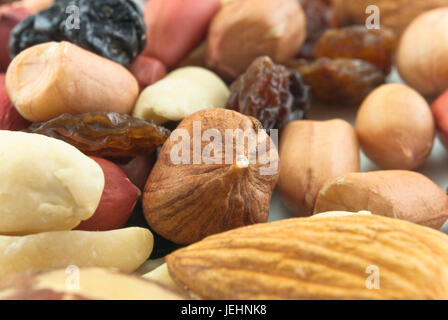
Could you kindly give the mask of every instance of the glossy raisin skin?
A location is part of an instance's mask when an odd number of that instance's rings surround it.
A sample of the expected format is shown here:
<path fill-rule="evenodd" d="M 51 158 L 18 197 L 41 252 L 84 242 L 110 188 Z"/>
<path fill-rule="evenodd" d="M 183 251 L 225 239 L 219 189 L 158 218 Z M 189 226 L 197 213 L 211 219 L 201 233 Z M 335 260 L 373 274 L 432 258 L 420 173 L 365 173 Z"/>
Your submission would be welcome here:
<path fill-rule="evenodd" d="M 25 49 L 36 44 L 53 41 L 69 41 L 85 49 L 112 60 L 125 66 L 129 66 L 145 47 L 146 43 L 146 29 L 143 18 L 143 13 L 137 4 L 131 0 L 56 0 L 51 7 L 27 18 L 12 30 L 9 46 L 10 54 L 12 58 Z M 74 5 L 79 9 L 79 28 L 74 27 L 73 12 Z"/>
<path fill-rule="evenodd" d="M 281 65 L 274 64 L 269 57 L 260 57 L 255 59 L 243 75 L 240 76 L 231 86 L 231 94 L 227 106 L 227 108 L 255 118 L 260 121 L 265 129 L 282 129 L 289 121 L 303 118 L 309 110 L 310 102 L 310 92 L 309 88 L 305 83 L 299 73 L 293 71 Z"/>
<path fill-rule="evenodd" d="M 361 59 L 371 63 L 381 70 L 386 76 L 390 72 L 393 61 L 393 56 L 397 46 L 397 42 L 394 32 L 390 29 L 383 27 L 379 30 L 367 29 L 365 26 L 359 25 L 335 29 L 326 30 L 314 46 L 314 58 L 326 57 L 331 58 L 348 58 Z"/>
<path fill-rule="evenodd" d="M 327 29 L 338 27 L 339 23 L 337 17 L 330 0 L 299 0 L 306 16 L 307 26 L 307 35 L 306 40 L 300 51 L 300 57 L 308 59 L 312 59 L 315 44 Z"/>
<path fill-rule="evenodd" d="M 128 115 L 111 112 L 93 112 L 76 115 L 64 114 L 46 122 L 34 123 L 24 131 L 41 134 L 64 141 L 74 146 L 87 155 L 102 157 L 131 157 L 148 154 L 152 152 L 159 146 L 163 144 L 170 134 L 168 129 L 156 125 L 150 121 L 145 121 Z"/>
<path fill-rule="evenodd" d="M 305 81 L 311 88 L 313 98 L 321 102 L 329 104 L 353 106 L 359 105 L 368 94 L 374 89 L 385 82 L 384 74 L 377 68 L 364 60 L 340 58 L 336 59 L 322 58 L 309 62 L 304 60 L 292 61 L 287 65 L 301 74 Z"/>

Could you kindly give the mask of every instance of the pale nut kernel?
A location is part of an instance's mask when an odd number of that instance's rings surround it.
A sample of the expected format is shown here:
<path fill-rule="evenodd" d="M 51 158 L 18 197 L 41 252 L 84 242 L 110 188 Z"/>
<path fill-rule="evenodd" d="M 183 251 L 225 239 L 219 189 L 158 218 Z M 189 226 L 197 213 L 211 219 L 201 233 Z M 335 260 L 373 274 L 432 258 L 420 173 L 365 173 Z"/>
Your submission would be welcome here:
<path fill-rule="evenodd" d="M 321 121 L 303 120 L 291 122 L 286 126 L 282 133 L 279 150 L 280 160 L 280 175 L 278 185 L 279 193 L 285 206 L 296 216 L 308 216 L 312 214 L 316 198 L 320 189 L 327 180 L 343 173 L 360 171 L 359 148 L 355 132 L 352 126 L 344 120 L 335 119 L 328 121 Z"/>
<path fill-rule="evenodd" d="M 411 170 L 420 167 L 430 154 L 432 149 L 435 136 L 435 123 L 430 109 L 425 99 L 417 92 L 408 86 L 400 84 L 386 84 L 375 89 L 364 101 L 358 111 L 356 122 L 356 130 L 361 147 L 367 156 L 376 164 L 384 169 L 400 169 Z"/>
<path fill-rule="evenodd" d="M 345 211 L 354 212 L 366 210 L 376 215 L 381 215 L 393 218 L 401 219 L 432 228 L 439 229 L 448 217 L 448 196 L 436 184 L 423 175 L 412 171 L 396 170 L 388 170 L 386 171 L 376 171 L 364 173 L 347 173 L 327 181 L 320 191 L 317 197 L 314 212 L 318 213 L 330 211 Z"/>
<path fill-rule="evenodd" d="M 0 278 L 6 275 L 27 271 L 33 271 L 56 268 L 66 268 L 72 264 L 80 268 L 87 267 L 94 267 L 113 268 L 127 272 L 133 272 L 149 258 L 153 247 L 153 236 L 149 229 L 134 227 L 115 230 L 91 232 L 87 231 L 65 231 L 47 232 L 24 236 L 0 236 Z"/>
<path fill-rule="evenodd" d="M 198 67 L 184 67 L 176 70 L 168 74 L 165 78 L 146 88 L 140 95 L 137 101 L 133 114 L 136 117 L 147 120 L 151 120 L 158 124 L 162 124 L 169 121 L 180 121 L 191 114 L 197 111 L 209 108 L 221 108 L 225 107 L 230 94 L 229 90 L 223 81 L 216 75 L 212 72 L 204 68 Z"/>
<path fill-rule="evenodd" d="M 0 130 L 0 197 L 0 234 L 26 234 L 46 231 L 69 230 L 75 227 L 83 220 L 90 218 L 98 207 L 104 188 L 105 180 L 102 168 L 93 160 L 86 156 L 74 147 L 60 140 L 36 134 L 13 131 Z"/>
<path fill-rule="evenodd" d="M 137 276 L 109 269 L 97 268 L 76 268 L 74 265 L 73 268 L 59 269 L 45 271 L 27 272 L 13 275 L 0 279 L 0 300 L 6 299 L 23 300 L 70 300 L 74 299 L 115 300 L 173 300 L 184 299 L 180 295 L 171 290 L 152 281 L 147 280 Z"/>

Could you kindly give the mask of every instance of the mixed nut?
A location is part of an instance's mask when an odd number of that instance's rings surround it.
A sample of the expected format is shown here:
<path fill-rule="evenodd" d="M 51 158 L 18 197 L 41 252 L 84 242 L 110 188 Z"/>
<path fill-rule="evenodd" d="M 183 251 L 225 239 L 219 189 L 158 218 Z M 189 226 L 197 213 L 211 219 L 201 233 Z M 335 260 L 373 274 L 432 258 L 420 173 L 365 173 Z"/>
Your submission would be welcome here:
<path fill-rule="evenodd" d="M 24 0 L 0 5 L 0 129 L 0 299 L 447 299 L 448 236 L 439 231 L 448 218 L 448 195 L 434 182 L 416 170 L 427 164 L 438 134 L 448 150 L 448 0 L 417 1 L 376 0 L 376 8 L 381 16 L 380 28 L 369 28 L 366 23 L 368 0 L 157 0 Z M 269 223 L 272 196 L 280 199 L 291 218 Z M 369 267 L 380 271 L 381 286 L 368 287 L 366 280 Z M 66 276 L 74 271 L 82 280 L 75 290 L 67 287 Z M 366 172 L 361 152 L 383 170 Z M 336 117 L 314 118 L 315 107 L 342 115 Z M 390 83 L 396 68 L 405 83 Z M 352 125 L 343 115 L 348 109 L 355 118 Z"/>

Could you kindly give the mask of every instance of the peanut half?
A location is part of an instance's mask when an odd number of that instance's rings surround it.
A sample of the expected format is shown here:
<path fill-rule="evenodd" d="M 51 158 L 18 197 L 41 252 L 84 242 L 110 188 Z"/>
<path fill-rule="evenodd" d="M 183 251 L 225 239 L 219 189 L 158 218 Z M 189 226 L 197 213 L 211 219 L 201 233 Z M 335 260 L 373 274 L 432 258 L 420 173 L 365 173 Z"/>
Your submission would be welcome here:
<path fill-rule="evenodd" d="M 344 211 L 354 211 L 367 210 L 375 214 L 406 220 L 429 227 L 439 229 L 448 217 L 448 197 L 438 186 L 422 174 L 410 171 L 393 170 L 362 173 L 346 173 L 326 182 L 318 194 L 314 211 L 316 213 L 339 210 Z"/>
<path fill-rule="evenodd" d="M 37 134 L 0 130 L 0 234 L 24 234 L 49 231 L 64 230 L 69 230 L 75 227 L 83 220 L 90 218 L 98 207 L 104 188 L 104 174 L 100 166 L 93 160 L 86 156 L 74 147 L 62 141 L 52 138 Z"/>
<path fill-rule="evenodd" d="M 344 120 L 337 119 L 328 121 L 313 121 L 309 120 L 295 121 L 288 124 L 284 130 L 280 142 L 280 175 L 278 189 L 284 203 L 291 212 L 298 216 L 308 216 L 312 214 L 317 194 L 325 181 L 342 173 L 359 171 L 359 148 L 355 132 L 352 126 Z"/>
<path fill-rule="evenodd" d="M 63 231 L 42 233 L 20 237 L 16 236 L 0 236 L 0 277 L 14 273 L 32 270 L 39 270 L 55 268 L 65 268 L 70 265 L 74 265 L 80 268 L 85 267 L 94 267 L 115 268 L 121 271 L 132 272 L 138 268 L 150 256 L 153 246 L 153 237 L 149 229 L 134 227 L 116 230 L 95 232 L 83 231 Z"/>

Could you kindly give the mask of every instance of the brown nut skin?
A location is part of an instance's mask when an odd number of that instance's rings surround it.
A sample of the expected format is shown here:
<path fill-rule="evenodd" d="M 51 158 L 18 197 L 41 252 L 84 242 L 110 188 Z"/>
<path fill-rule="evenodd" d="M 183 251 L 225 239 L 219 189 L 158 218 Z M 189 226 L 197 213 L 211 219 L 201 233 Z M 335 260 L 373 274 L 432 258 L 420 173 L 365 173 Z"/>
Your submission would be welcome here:
<path fill-rule="evenodd" d="M 147 181 L 143 197 L 143 208 L 145 217 L 152 230 L 169 240 L 179 244 L 187 244 L 200 240 L 206 236 L 238 227 L 268 221 L 271 194 L 278 178 L 278 154 L 274 144 L 264 130 L 257 131 L 261 126 L 257 120 L 234 111 L 223 109 L 206 109 L 195 113 L 184 119 L 163 146 L 156 163 Z M 219 131 L 223 139 L 222 148 L 217 147 L 216 154 L 221 164 L 213 163 L 209 155 L 194 164 L 192 158 L 204 153 L 211 140 L 201 142 L 201 151 L 194 147 L 193 128 L 200 122 L 199 140 L 210 129 Z M 254 139 L 260 139 L 255 144 L 242 147 L 232 139 L 227 145 L 224 141 L 226 129 L 233 131 L 237 129 L 252 130 Z M 186 159 L 188 164 L 175 164 L 171 159 L 171 153 L 180 154 L 179 145 L 186 141 L 191 149 Z M 236 160 L 237 151 L 246 157 L 259 153 L 256 162 L 244 165 Z M 183 133 L 187 136 L 185 140 L 175 135 Z M 265 146 L 266 153 L 261 151 L 259 146 Z M 225 161 L 226 155 L 231 161 Z"/>
<path fill-rule="evenodd" d="M 150 155 L 139 155 L 125 162 L 121 161 L 118 159 L 114 159 L 114 161 L 123 171 L 126 174 L 130 181 L 142 191 L 143 191 L 148 177 L 155 163 L 155 153 Z"/>
<path fill-rule="evenodd" d="M 123 227 L 131 215 L 136 203 L 140 196 L 140 190 L 130 181 L 126 175 L 117 165 L 110 161 L 96 157 L 90 157 L 100 165 L 103 171 L 105 179 L 105 184 L 102 196 L 98 207 L 92 216 L 88 219 L 81 222 L 76 228 L 77 230 L 94 231 L 103 231 L 117 229 Z"/>
<path fill-rule="evenodd" d="M 90 52 L 68 42 L 49 42 L 33 46 L 23 51 L 13 59 L 6 73 L 6 87 L 11 100 L 21 115 L 28 120 L 34 122 L 41 122 L 46 121 L 65 113 L 76 114 L 97 111 L 106 111 L 129 114 L 134 107 L 139 91 L 137 80 L 128 70 L 119 64 Z"/>
<path fill-rule="evenodd" d="M 448 218 L 448 197 L 435 183 L 420 173 L 402 170 L 388 170 L 363 173 L 347 173 L 327 181 L 320 191 L 317 198 L 314 213 L 318 213 L 330 211 L 346 211 L 355 212 L 366 210 L 378 215 L 401 219 L 432 228 L 439 229 Z"/>
<path fill-rule="evenodd" d="M 141 92 L 144 89 L 148 86 L 163 78 L 167 72 L 166 68 L 163 63 L 156 59 L 155 58 L 147 57 L 140 55 L 132 64 L 129 69 L 136 79 L 137 79 L 139 86 Z"/>
<path fill-rule="evenodd" d="M 11 60 L 9 54 L 9 47 L 8 49 L 10 34 L 11 30 L 18 24 L 31 14 L 31 11 L 27 8 L 21 3 L 12 3 L 14 4 L 0 5 L 0 72 L 5 72 Z"/>
<path fill-rule="evenodd" d="M 361 24 L 365 24 L 366 18 L 370 15 L 366 13 L 366 8 L 370 5 L 376 5 L 380 10 L 380 20 L 381 26 L 391 27 L 399 36 L 413 19 L 423 12 L 436 8 L 448 6 L 448 0 L 377 0 L 373 1 L 369 0 L 332 0 L 336 13 L 342 25 Z"/>
<path fill-rule="evenodd" d="M 386 84 L 373 91 L 364 101 L 358 111 L 356 122 L 356 130 L 362 149 L 371 160 L 383 169 L 401 169 L 410 170 L 415 169 L 422 165 L 431 152 L 435 135 L 435 124 L 429 107 L 425 99 L 410 87 L 400 84 Z"/>
<path fill-rule="evenodd" d="M 396 56 L 396 64 L 399 72 L 403 80 L 422 94 L 430 97 L 442 94 L 448 87 L 448 7 L 431 10 L 421 14 L 410 24 L 403 34 L 400 41 Z M 432 34 L 428 37 L 428 30 Z"/>
<path fill-rule="evenodd" d="M 79 269 L 69 268 L 63 269 L 56 269 L 18 273 L 0 279 L 0 300 L 110 300 L 120 300 L 124 299 L 139 300 L 174 300 L 183 299 L 182 296 L 170 289 L 160 284 L 135 275 L 117 271 L 112 269 L 98 268 L 81 268 Z M 69 284 L 76 285 L 75 281 L 77 276 L 79 276 L 79 288 L 70 288 Z"/>
<path fill-rule="evenodd" d="M 359 171 L 360 167 L 359 150 L 356 134 L 352 126 L 344 120 L 335 119 L 328 121 L 315 121 L 309 120 L 295 121 L 288 124 L 282 132 L 279 150 L 280 160 L 280 175 L 278 183 L 278 191 L 286 207 L 296 216 L 310 216 L 313 212 L 315 200 L 320 189 L 327 180 L 343 173 Z"/>
<path fill-rule="evenodd" d="M 227 3 L 218 13 L 213 20 L 208 35 L 206 63 L 225 79 L 229 81 L 233 80 L 247 69 L 254 59 L 260 56 L 268 56 L 277 63 L 283 63 L 297 55 L 306 37 L 306 18 L 298 0 L 240 0 Z"/>
<path fill-rule="evenodd" d="M 31 124 L 21 116 L 15 108 L 9 98 L 6 91 L 5 84 L 5 78 L 4 74 L 0 74 L 0 130 L 9 130 L 16 131 L 24 129 L 28 127 Z"/>
<path fill-rule="evenodd" d="M 448 149 L 448 90 L 442 95 L 432 104 L 431 109 L 436 123 L 440 138 L 446 149 Z"/>

